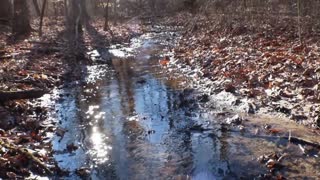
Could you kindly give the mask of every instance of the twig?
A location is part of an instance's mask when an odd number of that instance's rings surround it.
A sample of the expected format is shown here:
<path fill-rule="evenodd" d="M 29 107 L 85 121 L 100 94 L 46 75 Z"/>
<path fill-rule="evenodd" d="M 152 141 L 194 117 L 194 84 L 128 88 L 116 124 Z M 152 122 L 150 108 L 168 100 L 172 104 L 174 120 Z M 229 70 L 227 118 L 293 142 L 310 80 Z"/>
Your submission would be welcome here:
<path fill-rule="evenodd" d="M 291 130 L 289 130 L 289 134 L 288 141 L 291 142 Z"/>

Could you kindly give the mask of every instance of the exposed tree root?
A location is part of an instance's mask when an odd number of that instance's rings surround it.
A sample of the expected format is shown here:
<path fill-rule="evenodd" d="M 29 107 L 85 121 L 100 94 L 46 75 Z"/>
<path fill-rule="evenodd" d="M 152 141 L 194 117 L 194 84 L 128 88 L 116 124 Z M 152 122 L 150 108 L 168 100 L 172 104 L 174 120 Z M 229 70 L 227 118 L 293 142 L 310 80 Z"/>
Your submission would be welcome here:
<path fill-rule="evenodd" d="M 43 96 L 45 94 L 49 92 L 48 90 L 38 89 L 33 89 L 31 90 L 15 91 L 16 92 L 6 91 L 0 91 L 0 101 L 5 101 L 19 99 L 26 99 L 39 98 Z"/>

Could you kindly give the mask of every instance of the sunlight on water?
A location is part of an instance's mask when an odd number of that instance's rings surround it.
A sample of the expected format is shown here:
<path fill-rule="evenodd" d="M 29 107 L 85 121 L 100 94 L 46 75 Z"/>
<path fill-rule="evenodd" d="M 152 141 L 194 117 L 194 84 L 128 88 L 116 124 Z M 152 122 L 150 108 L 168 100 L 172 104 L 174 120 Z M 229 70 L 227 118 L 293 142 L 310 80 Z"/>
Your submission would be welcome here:
<path fill-rule="evenodd" d="M 88 66 L 86 67 L 87 75 L 85 79 L 86 83 L 94 83 L 98 80 L 101 80 L 102 78 L 108 70 L 108 67 L 101 65 L 95 65 L 93 66 Z"/>
<path fill-rule="evenodd" d="M 122 51 L 124 50 L 114 49 L 112 49 L 108 51 L 110 52 L 110 53 L 117 57 L 126 57 L 126 52 Z"/>
<path fill-rule="evenodd" d="M 98 113 L 98 114 L 94 116 L 94 119 L 98 120 L 99 119 L 103 119 L 105 116 L 104 117 L 105 113 L 106 112 L 102 112 Z"/>
<path fill-rule="evenodd" d="M 89 106 L 88 111 L 87 110 L 86 114 L 91 115 L 93 115 L 96 109 L 100 108 L 99 107 L 98 105 L 91 105 L 93 106 Z"/>
<path fill-rule="evenodd" d="M 109 159 L 108 155 L 108 151 L 112 150 L 112 147 L 105 144 L 105 140 L 109 138 L 107 137 L 106 137 L 100 132 L 99 132 L 97 127 L 93 127 L 92 131 L 91 140 L 93 144 L 93 148 L 88 152 L 94 157 L 93 160 L 98 164 L 102 164 L 108 161 Z"/>

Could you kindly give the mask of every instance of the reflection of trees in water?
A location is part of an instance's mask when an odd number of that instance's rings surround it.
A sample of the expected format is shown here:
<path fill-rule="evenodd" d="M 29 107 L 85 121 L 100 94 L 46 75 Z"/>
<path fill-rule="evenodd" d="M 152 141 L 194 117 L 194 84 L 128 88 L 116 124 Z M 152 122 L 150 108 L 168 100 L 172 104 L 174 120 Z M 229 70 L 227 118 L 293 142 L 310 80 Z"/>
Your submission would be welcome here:
<path fill-rule="evenodd" d="M 135 104 L 134 99 L 133 84 L 134 78 L 133 80 L 134 73 L 135 72 L 131 70 L 131 65 L 132 65 L 131 61 L 125 60 L 126 61 L 118 60 L 114 60 L 113 63 L 115 69 L 118 74 L 116 77 L 119 84 L 119 93 L 121 101 L 121 106 L 124 115 L 133 115 L 134 111 Z"/>
<path fill-rule="evenodd" d="M 180 174 L 182 175 L 191 174 L 195 165 L 196 158 L 194 154 L 197 149 L 193 144 L 192 133 L 178 131 L 190 120 L 186 120 L 185 112 L 189 112 L 188 105 L 181 109 L 179 104 L 184 103 L 183 92 L 176 89 L 175 82 L 161 81 L 153 78 L 152 75 L 142 75 L 148 81 L 143 84 L 136 84 L 136 81 L 142 76 L 132 68 L 136 66 L 133 61 L 114 61 L 114 67 L 117 75 L 110 77 L 106 77 L 93 84 L 89 84 L 82 92 L 78 99 L 88 97 L 87 101 L 79 101 L 80 109 L 88 109 L 88 105 L 101 105 L 97 111 L 103 111 L 107 113 L 105 119 L 96 122 L 96 125 L 100 131 L 110 137 L 112 142 L 105 142 L 107 146 L 111 143 L 113 147 L 111 154 L 111 158 L 110 165 L 101 165 L 95 170 L 100 177 L 112 177 L 113 179 L 130 178 L 137 179 L 145 178 L 170 177 Z M 219 147 L 216 151 L 208 155 L 208 159 L 227 160 L 228 143 L 225 141 L 214 141 L 209 145 Z M 147 115 L 148 120 L 132 121 L 127 121 L 126 117 L 135 115 L 135 113 L 145 115 Z M 90 125 L 84 131 L 84 136 L 92 134 L 92 129 Z M 96 87 L 104 87 L 96 91 L 94 97 L 88 89 L 96 89 Z M 83 118 L 82 122 L 88 125 L 88 121 L 95 122 L 95 119 L 91 117 L 89 120 Z M 156 129 L 156 134 L 148 135 L 148 130 Z M 154 145 L 151 138 L 158 135 L 160 139 L 156 139 Z M 229 135 L 226 133 L 221 133 L 221 139 Z M 198 113 L 196 109 L 192 109 L 192 113 Z M 117 78 L 112 81 L 112 77 Z M 116 91 L 118 93 L 110 95 Z M 169 87 L 172 83 L 173 88 Z M 160 129 L 157 129 L 160 123 Z M 197 143 L 201 143 L 200 139 Z"/>
<path fill-rule="evenodd" d="M 180 106 L 185 101 L 183 92 L 179 90 L 179 80 L 166 80 L 167 75 L 162 73 L 160 67 L 154 67 L 156 61 L 143 63 L 138 60 L 127 60 L 113 60 L 113 65 L 116 73 L 109 75 L 93 84 L 87 85 L 86 89 L 94 89 L 97 87 L 101 87 L 93 97 L 92 92 L 83 90 L 80 99 L 89 95 L 88 101 L 80 101 L 81 109 L 88 109 L 88 105 L 100 105 L 99 111 L 106 112 L 106 118 L 95 123 L 100 131 L 111 139 L 105 141 L 106 145 L 112 144 L 111 160 L 104 165 L 100 165 L 95 170 L 98 177 L 112 177 L 114 179 L 143 179 L 147 178 L 152 179 L 160 177 L 167 178 L 180 174 L 183 175 L 190 174 L 195 164 L 194 152 L 197 147 L 193 147 L 192 133 L 188 131 L 180 131 L 187 124 L 194 120 L 188 120 L 185 114 L 198 113 L 198 109 L 190 109 L 188 105 Z M 147 117 L 138 121 L 128 121 L 127 117 L 130 117 L 136 114 Z M 90 119 L 82 119 L 83 123 L 95 122 L 95 119 L 91 117 Z M 92 127 L 88 126 L 85 131 L 86 135 L 91 134 Z M 145 83 L 136 83 L 141 78 L 147 79 Z M 207 157 L 213 160 L 214 153 Z M 155 133 L 148 133 L 149 130 L 155 130 Z M 84 113 L 83 117 L 87 117 Z"/>
<path fill-rule="evenodd" d="M 149 178 L 155 178 L 162 174 L 161 169 L 167 167 L 168 158 L 166 159 L 166 150 L 164 139 L 161 139 L 161 141 L 154 144 L 150 141 L 153 135 L 148 135 L 148 130 L 152 130 L 155 128 L 156 132 L 163 136 L 173 125 L 174 118 L 169 117 L 174 114 L 174 102 L 176 94 L 169 92 L 168 88 L 160 81 L 155 79 L 150 75 L 142 75 L 134 69 L 130 68 L 137 66 L 136 62 L 129 61 L 114 61 L 115 68 L 118 74 L 117 77 L 120 102 L 122 110 L 122 116 L 132 116 L 136 110 L 138 114 L 148 115 L 147 120 L 133 121 L 123 123 L 122 133 L 127 137 L 124 144 L 119 148 L 125 148 L 126 150 L 123 155 L 126 159 L 128 169 L 127 173 L 131 175 L 133 179 L 144 178 L 149 174 Z M 134 84 L 137 79 L 142 77 L 147 78 L 147 83 L 143 84 Z M 160 124 L 160 129 L 156 129 L 157 128 L 155 124 Z M 184 140 L 183 143 L 189 143 L 189 140 Z M 171 167 L 174 167 L 176 164 L 172 162 Z M 186 144 L 182 144 L 181 146 L 186 147 Z M 172 125 L 168 125 L 170 121 Z M 187 162 L 185 158 L 183 162 Z M 168 178 L 171 174 L 167 174 Z M 161 145 L 157 143 L 163 143 Z"/>
<path fill-rule="evenodd" d="M 111 144 L 110 140 L 105 137 L 111 137 L 112 133 L 109 130 L 105 129 L 105 116 L 96 116 L 100 113 L 106 112 L 105 111 L 103 106 L 104 102 L 104 97 L 110 97 L 111 91 L 109 88 L 105 89 L 102 91 L 101 87 L 109 87 L 113 81 L 107 77 L 102 77 L 101 79 L 97 80 L 93 83 L 89 83 L 84 86 L 80 86 L 81 88 L 79 93 L 77 96 L 77 103 L 81 111 L 79 111 L 79 119 L 81 122 L 80 124 L 84 126 L 84 128 L 81 128 L 83 138 L 84 148 L 86 152 L 92 151 L 96 140 L 91 138 L 94 133 L 99 133 L 103 139 L 101 143 L 106 146 L 110 146 Z M 115 171 L 115 167 L 109 162 L 99 163 L 99 160 L 94 160 L 96 155 L 90 156 L 87 157 L 91 160 L 88 160 L 88 164 L 98 166 L 95 169 L 95 173 L 97 177 L 105 178 L 110 179 L 117 179 Z M 89 116 L 88 111 L 90 106 L 95 106 L 99 108 L 94 109 L 93 114 Z M 92 132 L 94 127 L 96 132 Z"/>

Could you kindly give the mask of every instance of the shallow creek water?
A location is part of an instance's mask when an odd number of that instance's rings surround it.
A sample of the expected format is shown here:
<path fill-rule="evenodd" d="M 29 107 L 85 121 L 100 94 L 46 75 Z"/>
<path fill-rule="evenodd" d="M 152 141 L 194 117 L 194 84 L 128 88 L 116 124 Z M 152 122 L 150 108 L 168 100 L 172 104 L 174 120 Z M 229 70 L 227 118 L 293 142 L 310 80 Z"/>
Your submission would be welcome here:
<path fill-rule="evenodd" d="M 278 171 L 286 177 L 316 179 L 320 177 L 318 151 L 309 156 L 303 154 L 297 144 L 291 144 L 273 135 L 263 133 L 263 124 L 259 117 L 252 117 L 244 124 L 245 130 L 240 130 L 236 127 L 225 127 L 221 122 L 224 118 L 216 116 L 214 111 L 203 107 L 196 98 L 202 94 L 191 87 L 191 79 L 165 70 L 159 63 L 160 56 L 168 47 L 165 39 L 168 34 L 162 33 L 150 33 L 134 39 L 127 47 L 116 46 L 111 51 L 114 55 L 111 65 L 97 65 L 84 67 L 83 81 L 71 83 L 64 88 L 60 90 L 60 97 L 56 104 L 56 118 L 60 125 L 59 129 L 65 131 L 64 136 L 58 135 L 54 137 L 53 147 L 55 151 L 54 155 L 60 167 L 72 173 L 64 179 L 81 179 L 75 172 L 84 166 L 90 172 L 87 178 L 96 179 L 188 179 L 251 179 L 269 171 L 264 164 L 259 163 L 257 159 L 260 155 L 276 152 L 287 152 L 291 155 L 284 160 L 285 170 Z M 303 133 L 308 131 L 302 127 L 286 122 L 285 126 L 274 124 L 286 130 L 286 128 L 297 129 Z M 256 134 L 259 127 L 262 133 Z"/>

